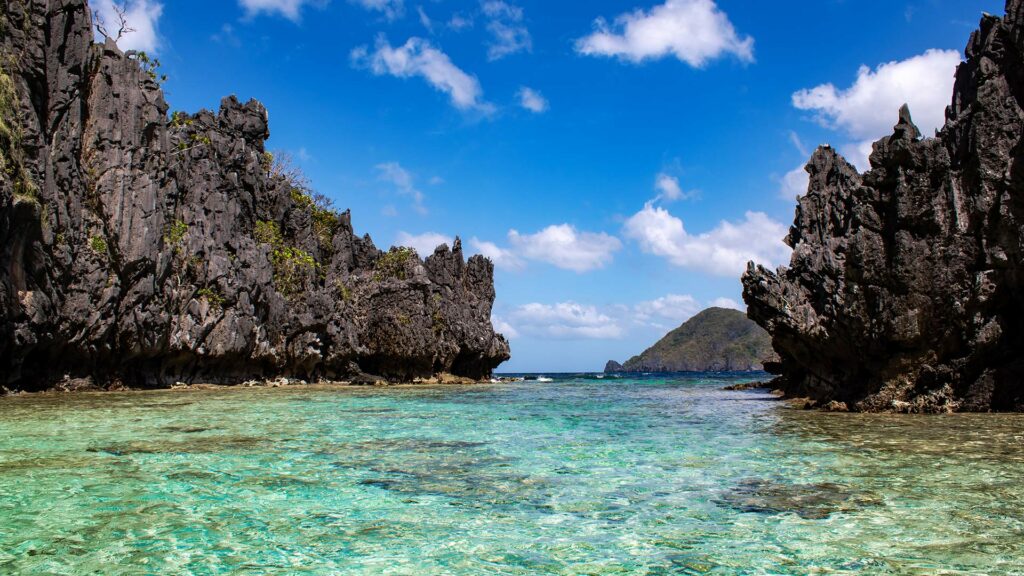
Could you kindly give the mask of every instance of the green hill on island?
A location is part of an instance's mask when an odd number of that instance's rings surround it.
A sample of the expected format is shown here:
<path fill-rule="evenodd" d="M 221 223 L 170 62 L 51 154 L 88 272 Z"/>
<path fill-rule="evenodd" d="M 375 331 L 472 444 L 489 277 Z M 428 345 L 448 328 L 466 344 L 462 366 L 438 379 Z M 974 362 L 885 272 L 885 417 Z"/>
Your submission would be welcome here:
<path fill-rule="evenodd" d="M 710 308 L 701 312 L 668 334 L 653 346 L 621 365 L 610 360 L 605 369 L 605 373 L 626 372 L 746 371 L 762 370 L 764 360 L 774 356 L 769 335 L 742 312 L 732 309 Z"/>

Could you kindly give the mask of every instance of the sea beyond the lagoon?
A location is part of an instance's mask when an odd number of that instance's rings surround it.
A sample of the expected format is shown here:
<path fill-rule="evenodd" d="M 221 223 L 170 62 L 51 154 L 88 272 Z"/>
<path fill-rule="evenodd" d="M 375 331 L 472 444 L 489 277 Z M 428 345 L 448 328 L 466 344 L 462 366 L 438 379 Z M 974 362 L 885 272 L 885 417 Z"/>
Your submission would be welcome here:
<path fill-rule="evenodd" d="M 364 388 L 326 386 L 18 396 L 0 399 L 0 574 L 281 574 L 452 574 L 1023 574 L 1024 566 L 1024 414 L 968 414 L 929 416 L 825 413 L 795 409 L 764 391 L 723 392 L 723 386 L 765 377 L 739 374 L 653 375 L 617 378 L 582 374 L 476 386 Z"/>

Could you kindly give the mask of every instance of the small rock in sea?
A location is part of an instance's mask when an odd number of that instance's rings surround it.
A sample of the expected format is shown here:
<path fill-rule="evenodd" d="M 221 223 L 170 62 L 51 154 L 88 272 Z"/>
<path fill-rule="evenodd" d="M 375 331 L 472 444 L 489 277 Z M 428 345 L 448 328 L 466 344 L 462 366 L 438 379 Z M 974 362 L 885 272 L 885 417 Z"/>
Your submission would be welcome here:
<path fill-rule="evenodd" d="M 834 400 L 827 403 L 823 408 L 825 411 L 832 412 L 849 412 L 849 409 L 846 403 Z"/>
<path fill-rule="evenodd" d="M 763 389 L 767 387 L 766 383 L 760 382 L 750 382 L 748 383 L 740 383 L 726 386 L 722 389 L 725 391 L 742 391 L 756 389 Z"/>
<path fill-rule="evenodd" d="M 767 479 L 754 478 L 740 481 L 737 485 L 720 496 L 715 502 L 740 511 L 767 514 L 794 513 L 805 519 L 824 519 L 837 512 L 853 511 L 867 505 L 879 504 L 879 498 L 853 491 L 849 487 L 834 483 L 793 484 Z"/>

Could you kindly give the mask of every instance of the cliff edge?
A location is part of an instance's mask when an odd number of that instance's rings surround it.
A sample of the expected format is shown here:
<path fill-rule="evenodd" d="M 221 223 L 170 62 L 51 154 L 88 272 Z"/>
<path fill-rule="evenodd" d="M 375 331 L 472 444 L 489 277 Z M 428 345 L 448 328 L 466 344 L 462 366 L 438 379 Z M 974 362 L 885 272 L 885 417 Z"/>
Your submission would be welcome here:
<path fill-rule="evenodd" d="M 272 168 L 273 159 L 263 148 L 269 133 L 267 112 L 259 102 L 224 98 L 218 112 L 169 113 L 157 76 L 144 54 L 124 53 L 112 42 L 94 44 L 90 12 L 84 0 L 25 0 L 0 3 L 0 387 L 36 391 L 70 379 L 91 379 L 98 385 L 166 386 L 179 381 L 225 383 L 276 376 L 346 379 L 377 375 L 402 382 L 445 372 L 480 380 L 510 356 L 507 340 L 494 332 L 489 318 L 494 298 L 493 263 L 477 255 L 465 261 L 459 240 L 422 259 L 410 249 L 378 250 L 368 236 L 355 236 L 350 215 L 323 208 L 306 190 Z"/>
<path fill-rule="evenodd" d="M 1024 107 L 1024 0 L 1009 0 L 1004 19 L 985 14 L 966 48 L 966 61 L 959 66 L 945 126 L 932 138 L 922 138 L 905 106 L 899 113 L 893 134 L 874 143 L 870 171 L 862 174 L 829 147 L 818 148 L 806 168 L 810 175 L 809 191 L 801 198 L 787 242 L 794 250 L 790 266 L 774 272 L 751 265 L 742 280 L 750 317 L 768 330 L 780 359 L 778 385 L 790 395 L 846 404 L 852 410 L 918 412 L 1024 410 Z"/>

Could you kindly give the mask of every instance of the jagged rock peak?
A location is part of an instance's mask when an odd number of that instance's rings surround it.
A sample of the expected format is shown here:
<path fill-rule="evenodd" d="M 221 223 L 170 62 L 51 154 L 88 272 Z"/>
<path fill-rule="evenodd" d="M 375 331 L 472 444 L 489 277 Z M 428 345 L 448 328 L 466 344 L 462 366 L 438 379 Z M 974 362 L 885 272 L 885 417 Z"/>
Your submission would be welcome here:
<path fill-rule="evenodd" d="M 788 242 L 794 249 L 790 266 L 774 272 L 751 265 L 742 280 L 750 317 L 766 328 L 781 359 L 781 377 L 776 384 L 795 396 L 806 396 L 819 403 L 842 402 L 856 410 L 919 412 L 1024 410 L 1024 128 L 1024 1 L 1009 0 L 1004 18 L 985 15 L 967 45 L 965 62 L 959 66 L 946 124 L 934 138 L 922 138 L 906 107 L 900 110 L 893 134 L 874 143 L 870 170 L 863 175 L 830 148 L 817 149 L 807 167 L 810 177 L 807 195 L 800 198 Z"/>
<path fill-rule="evenodd" d="M 445 373 L 482 379 L 510 355 L 507 340 L 493 331 L 490 316 L 494 298 L 493 265 L 481 257 L 464 260 L 460 245 L 422 259 L 412 250 L 379 251 L 369 238 L 354 235 L 350 214 L 325 207 L 306 186 L 278 170 L 264 143 L 269 136 L 269 114 L 260 102 L 223 98 L 218 112 L 168 113 L 157 72 L 141 53 L 123 52 L 112 42 L 93 44 L 89 7 L 83 0 L 32 0 L 0 3 L 0 217 L 0 388 L 41 390 L 59 381 L 165 386 L 178 382 L 234 382 L 280 376 L 313 378 L 410 380 Z"/>

